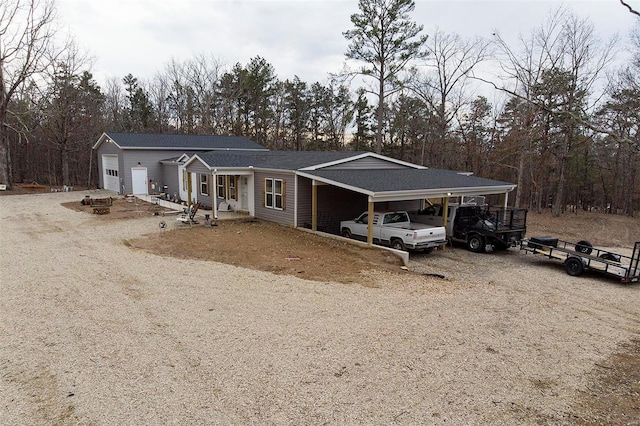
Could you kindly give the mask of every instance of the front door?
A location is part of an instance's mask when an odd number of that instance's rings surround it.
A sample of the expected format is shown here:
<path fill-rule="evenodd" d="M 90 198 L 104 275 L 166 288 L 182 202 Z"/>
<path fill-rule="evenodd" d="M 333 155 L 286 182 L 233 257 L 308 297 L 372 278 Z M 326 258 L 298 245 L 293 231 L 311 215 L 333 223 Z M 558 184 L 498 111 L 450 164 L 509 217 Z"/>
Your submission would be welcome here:
<path fill-rule="evenodd" d="M 147 167 L 132 167 L 132 193 L 135 195 L 148 195 Z"/>

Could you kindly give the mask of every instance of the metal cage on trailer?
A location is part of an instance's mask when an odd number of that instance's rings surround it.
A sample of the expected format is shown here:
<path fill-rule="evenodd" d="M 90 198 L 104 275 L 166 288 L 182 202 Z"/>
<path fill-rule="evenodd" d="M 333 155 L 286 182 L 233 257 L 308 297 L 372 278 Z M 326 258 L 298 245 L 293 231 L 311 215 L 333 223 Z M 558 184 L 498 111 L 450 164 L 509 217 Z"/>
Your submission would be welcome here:
<path fill-rule="evenodd" d="M 545 236 L 523 239 L 520 243 L 520 249 L 530 253 L 537 254 L 553 259 L 562 261 L 567 273 L 572 276 L 578 276 L 589 270 L 597 271 L 612 276 L 618 277 L 624 283 L 638 282 L 640 278 L 640 242 L 635 242 L 632 255 L 628 256 L 603 249 L 594 248 L 588 241 L 580 241 L 575 243 L 561 240 L 554 237 Z"/>

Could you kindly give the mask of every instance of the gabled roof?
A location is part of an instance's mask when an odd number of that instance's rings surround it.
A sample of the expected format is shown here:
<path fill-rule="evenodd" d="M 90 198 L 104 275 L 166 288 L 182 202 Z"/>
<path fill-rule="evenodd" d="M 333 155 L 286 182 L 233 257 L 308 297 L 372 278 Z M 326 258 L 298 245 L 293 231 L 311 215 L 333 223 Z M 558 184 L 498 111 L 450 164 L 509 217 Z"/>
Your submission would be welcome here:
<path fill-rule="evenodd" d="M 429 169 L 425 167 L 403 162 L 369 152 L 329 152 L 295 151 L 232 152 L 226 151 L 216 151 L 195 154 L 187 161 L 186 165 L 198 160 L 210 169 L 241 169 L 246 168 L 290 171 L 304 177 L 367 195 L 375 201 L 388 201 L 464 195 L 482 195 L 507 193 L 516 188 L 515 184 L 478 177 L 465 172 L 437 169 Z M 359 161 L 366 161 L 374 158 L 378 167 L 352 167 Z"/>
<path fill-rule="evenodd" d="M 236 136 L 196 135 L 174 134 L 123 133 L 104 132 L 93 147 L 94 150 L 102 143 L 108 141 L 113 143 L 121 149 L 170 150 L 206 151 L 217 150 L 255 150 L 266 151 L 266 148 L 244 137 Z"/>
<path fill-rule="evenodd" d="M 368 195 L 375 201 L 387 201 L 463 195 L 481 195 L 505 193 L 513 190 L 516 186 L 515 184 L 478 177 L 464 173 L 440 169 L 408 169 L 376 170 L 326 170 L 298 171 L 298 175 Z"/>
<path fill-rule="evenodd" d="M 226 151 L 214 151 L 197 154 L 186 163 L 189 164 L 196 157 L 202 162 L 212 168 L 244 168 L 248 167 L 279 170 L 294 171 L 302 169 L 318 167 L 322 165 L 330 165 L 335 166 L 336 164 L 343 163 L 370 155 L 376 155 L 371 153 L 353 152 L 297 151 L 278 151 L 244 152 L 236 151 L 232 152 Z M 384 157 L 378 157 L 393 161 Z"/>

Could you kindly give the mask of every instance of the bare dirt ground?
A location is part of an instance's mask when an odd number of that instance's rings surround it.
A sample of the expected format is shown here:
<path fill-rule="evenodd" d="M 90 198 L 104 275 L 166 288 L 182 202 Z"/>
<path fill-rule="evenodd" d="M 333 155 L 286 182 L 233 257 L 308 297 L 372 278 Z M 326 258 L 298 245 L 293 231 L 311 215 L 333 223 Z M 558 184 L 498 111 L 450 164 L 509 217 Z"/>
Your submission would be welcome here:
<path fill-rule="evenodd" d="M 154 232 L 126 242 L 132 247 L 155 253 L 181 258 L 215 261 L 285 275 L 294 275 L 311 280 L 366 284 L 370 280 L 361 273 L 370 270 L 391 271 L 404 274 L 412 272 L 399 270 L 402 261 L 388 252 L 359 246 L 271 223 L 250 218 L 218 222 L 217 226 L 209 228 L 199 227 L 175 229 L 175 216 L 158 217 L 158 222 L 163 221 L 167 224 L 166 232 Z M 640 219 L 621 216 L 590 213 L 566 214 L 554 219 L 548 210 L 540 214 L 530 213 L 528 217 L 528 236 L 552 235 L 568 241 L 588 240 L 596 246 L 613 247 L 633 247 L 633 243 L 640 238 Z M 97 220 L 108 221 L 137 218 L 153 215 L 168 210 L 149 203 L 135 202 L 133 198 L 116 197 L 110 214 L 96 217 Z M 92 208 L 76 202 L 69 202 L 62 205 L 73 210 L 91 213 Z M 429 255 L 415 254 L 418 259 L 430 259 Z M 200 225 L 205 221 L 200 215 Z"/>
<path fill-rule="evenodd" d="M 220 221 L 212 228 L 173 229 L 171 217 L 154 216 L 158 208 L 118 199 L 108 215 L 91 215 L 89 207 L 78 205 L 83 194 L 64 193 L 0 198 L 2 257 L 20 261 L 3 263 L 0 302 L 0 400 L 3 405 L 1 424 L 185 424 L 585 424 L 640 425 L 640 288 L 596 275 L 569 278 L 560 265 L 514 250 L 481 256 L 456 247 L 412 256 L 408 269 L 387 253 L 255 220 Z M 559 217 L 530 214 L 529 235 L 554 235 L 568 240 L 589 239 L 594 245 L 629 249 L 640 236 L 639 219 L 581 213 Z M 159 229 L 160 220 L 169 224 L 165 231 Z M 426 274 L 444 275 L 442 280 Z"/>

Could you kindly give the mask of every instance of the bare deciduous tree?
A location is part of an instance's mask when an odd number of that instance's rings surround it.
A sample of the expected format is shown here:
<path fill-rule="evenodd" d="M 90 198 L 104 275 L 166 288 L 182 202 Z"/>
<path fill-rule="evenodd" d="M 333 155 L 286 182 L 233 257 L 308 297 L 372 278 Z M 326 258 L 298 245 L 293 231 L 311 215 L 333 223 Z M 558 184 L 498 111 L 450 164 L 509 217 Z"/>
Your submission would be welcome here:
<path fill-rule="evenodd" d="M 490 82 L 496 88 L 525 101 L 546 117 L 545 137 L 554 150 L 558 161 L 552 212 L 557 216 L 563 207 L 567 168 L 568 162 L 575 147 L 589 139 L 582 131 L 596 127 L 589 118 L 602 95 L 595 92 L 596 85 L 613 56 L 615 38 L 603 43 L 596 35 L 592 24 L 585 19 L 581 19 L 564 9 L 559 9 L 552 13 L 546 25 L 533 32 L 528 39 L 521 38 L 521 47 L 517 50 L 512 48 L 496 33 L 496 43 L 503 56 L 501 64 L 502 74 L 500 83 Z M 531 151 L 531 141 L 523 140 L 520 152 L 524 155 Z M 551 140 L 551 126 L 562 136 Z M 538 125 L 535 121 L 530 121 L 531 126 Z M 508 86 L 504 81 L 513 84 Z"/>
<path fill-rule="evenodd" d="M 443 153 L 436 159 L 438 167 L 451 166 L 444 163 L 448 152 L 452 147 L 447 146 L 447 137 L 452 121 L 463 106 L 470 103 L 467 88 L 470 75 L 477 66 L 487 59 L 490 54 L 490 43 L 486 40 L 480 38 L 470 39 L 462 39 L 458 34 L 447 34 L 441 31 L 436 31 L 426 44 L 428 58 L 426 64 L 428 72 L 420 73 L 416 71 L 409 85 L 414 92 L 421 100 L 429 105 L 434 115 L 436 125 L 431 134 L 431 153 L 438 152 Z"/>
<path fill-rule="evenodd" d="M 54 36 L 56 32 L 55 21 L 54 5 L 52 0 L 11 0 L 0 3 L 0 183 L 11 184 L 10 167 L 9 134 L 10 130 L 20 133 L 24 130 L 18 127 L 19 123 L 14 126 L 11 121 L 11 101 L 22 85 L 39 74 L 44 72 L 64 49 L 56 49 L 54 45 Z"/>

